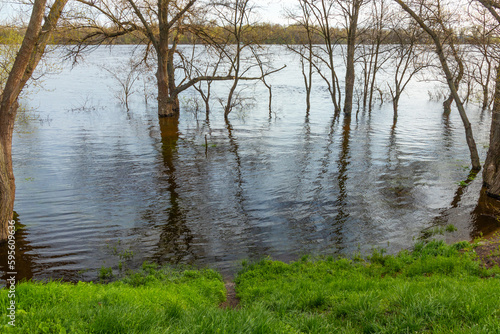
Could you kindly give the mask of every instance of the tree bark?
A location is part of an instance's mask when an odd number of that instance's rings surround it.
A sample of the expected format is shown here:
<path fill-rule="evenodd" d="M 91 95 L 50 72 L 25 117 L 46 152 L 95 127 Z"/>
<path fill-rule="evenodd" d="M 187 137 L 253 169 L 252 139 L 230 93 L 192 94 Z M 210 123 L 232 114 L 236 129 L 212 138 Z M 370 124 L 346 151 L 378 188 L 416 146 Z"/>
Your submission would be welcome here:
<path fill-rule="evenodd" d="M 0 201 L 0 241 L 6 240 L 8 236 L 7 231 L 8 222 L 13 218 L 13 214 L 15 195 L 15 181 L 12 160 L 12 139 L 16 112 L 18 107 L 18 103 L 13 103 L 9 115 L 0 118 Z"/>
<path fill-rule="evenodd" d="M 157 75 L 158 97 L 158 113 L 159 117 L 179 117 L 179 103 L 177 95 L 175 92 L 175 71 L 173 61 L 173 56 L 176 46 L 176 40 L 172 46 L 173 47 L 169 47 L 170 27 L 168 20 L 169 14 L 169 5 L 168 1 L 158 0 L 159 35 L 157 45 L 157 54 L 158 64 Z"/>
<path fill-rule="evenodd" d="M 494 101 L 492 113 L 492 119 L 490 131 L 490 143 L 483 171 L 483 182 L 488 195 L 495 198 L 500 199 L 500 66 L 498 66 L 496 70 L 496 79 L 494 97 Z"/>
<path fill-rule="evenodd" d="M 454 99 L 452 94 L 449 95 L 449 96 L 443 103 L 444 114 L 447 115 L 449 115 L 451 112 L 451 106 Z"/>
<path fill-rule="evenodd" d="M 12 219 L 15 196 L 15 181 L 12 163 L 12 138 L 14 125 L 17 109 L 17 99 L 23 87 L 21 85 L 32 56 L 36 49 L 46 4 L 46 0 L 36 0 L 33 5 L 32 13 L 24 38 L 9 75 L 1 97 L 0 110 L 0 241 L 6 240 L 8 223 Z"/>
<path fill-rule="evenodd" d="M 392 103 L 393 105 L 393 122 L 395 123 L 397 122 L 398 114 L 398 109 L 400 94 L 399 92 L 396 92 L 395 97 L 394 95 Z"/>
<path fill-rule="evenodd" d="M 346 115 L 350 115 L 352 111 L 353 96 L 355 79 L 355 70 L 354 65 L 355 49 L 357 30 L 358 19 L 360 8 L 362 4 L 362 0 L 353 0 L 352 7 L 352 11 L 349 18 L 349 25 L 347 33 L 347 49 L 346 70 L 345 89 L 344 112 Z"/>
<path fill-rule="evenodd" d="M 159 54 L 158 57 L 157 82 L 158 96 L 158 117 L 179 117 L 179 102 L 177 94 L 171 94 L 172 87 L 170 85 L 170 77 L 174 75 L 169 73 L 169 68 L 172 67 L 168 65 L 169 62 L 166 56 Z M 167 51 L 162 52 L 168 53 L 168 48 Z"/>

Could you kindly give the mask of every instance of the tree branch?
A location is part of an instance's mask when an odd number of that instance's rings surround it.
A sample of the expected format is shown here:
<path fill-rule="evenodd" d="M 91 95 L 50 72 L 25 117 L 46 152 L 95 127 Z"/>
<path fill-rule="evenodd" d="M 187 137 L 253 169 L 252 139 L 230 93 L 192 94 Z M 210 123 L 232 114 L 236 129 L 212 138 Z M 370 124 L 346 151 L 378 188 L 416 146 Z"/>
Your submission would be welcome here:
<path fill-rule="evenodd" d="M 220 81 L 233 80 L 237 78 L 236 76 L 229 75 L 227 76 L 200 76 L 192 79 L 186 83 L 177 87 L 175 91 L 178 94 L 183 91 L 187 89 L 197 83 L 201 81 Z M 248 80 L 246 81 L 255 80 L 261 80 L 265 77 L 283 69 L 287 66 L 285 65 L 281 67 L 281 68 L 265 73 L 258 77 L 238 77 L 238 80 Z"/>

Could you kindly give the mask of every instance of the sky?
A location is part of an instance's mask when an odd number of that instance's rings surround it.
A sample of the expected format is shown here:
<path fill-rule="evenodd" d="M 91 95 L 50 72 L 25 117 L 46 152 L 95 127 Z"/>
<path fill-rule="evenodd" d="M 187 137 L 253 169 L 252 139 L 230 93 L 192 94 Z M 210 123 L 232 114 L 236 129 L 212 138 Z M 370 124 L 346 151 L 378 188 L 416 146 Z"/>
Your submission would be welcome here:
<path fill-rule="evenodd" d="M 280 0 L 276 1 L 268 0 L 254 0 L 253 2 L 259 7 L 258 12 L 261 18 L 259 21 L 276 23 L 283 24 L 287 24 L 288 22 L 283 16 L 283 8 L 286 7 L 288 8 L 293 7 L 297 0 Z M 5 20 L 13 16 L 18 9 L 20 5 L 16 5 L 14 0 L 0 0 L 0 22 L 5 22 Z"/>
<path fill-rule="evenodd" d="M 262 22 L 269 22 L 282 24 L 286 24 L 289 22 L 283 16 L 283 8 L 290 8 L 294 6 L 297 2 L 297 0 L 280 0 L 278 1 L 258 0 L 253 1 L 262 8 L 259 11 L 262 16 Z"/>

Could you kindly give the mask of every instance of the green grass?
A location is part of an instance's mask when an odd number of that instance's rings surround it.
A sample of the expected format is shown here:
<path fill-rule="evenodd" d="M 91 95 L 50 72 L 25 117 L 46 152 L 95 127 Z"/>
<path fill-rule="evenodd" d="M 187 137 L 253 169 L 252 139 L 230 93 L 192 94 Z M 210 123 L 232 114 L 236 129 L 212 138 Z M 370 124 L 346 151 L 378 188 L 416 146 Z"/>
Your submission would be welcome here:
<path fill-rule="evenodd" d="M 500 333 L 500 277 L 498 268 L 494 270 L 483 269 L 474 259 L 474 253 L 470 251 L 463 254 L 458 251 L 468 246 L 467 242 L 449 246 L 441 241 L 433 241 L 427 244 L 418 243 L 413 252 L 404 251 L 396 256 L 388 256 L 379 251 L 374 251 L 368 261 L 354 262 L 347 259 L 312 261 L 301 261 L 288 264 L 276 261 L 263 260 L 246 268 L 237 278 L 237 291 L 244 306 L 259 304 L 299 332 L 330 333 L 408 333 L 425 332 L 442 333 L 446 332 L 463 333 Z"/>
<path fill-rule="evenodd" d="M 189 270 L 157 269 L 150 265 L 120 281 L 108 284 L 80 283 L 76 285 L 56 282 L 44 283 L 23 283 L 17 287 L 17 329 L 10 332 L 29 333 L 423 333 L 500 333 L 500 268 L 485 269 L 476 261 L 472 246 L 467 241 L 447 246 L 442 240 L 416 244 L 413 251 L 403 251 L 395 256 L 387 255 L 381 250 L 375 250 L 366 260 L 358 256 L 355 260 L 326 258 L 320 259 L 303 258 L 290 264 L 266 259 L 250 264 L 246 263 L 235 280 L 241 307 L 234 309 L 221 309 L 217 306 L 226 297 L 220 274 L 210 270 Z M 0 314 L 7 308 L 7 295 L 5 290 L 0 293 Z M 0 332 L 7 332 L 8 327 L 0 328 Z"/>
<path fill-rule="evenodd" d="M 156 270 L 150 265 L 144 265 L 142 271 L 134 274 L 121 281 L 105 284 L 83 283 L 74 284 L 55 282 L 41 283 L 27 282 L 18 285 L 16 291 L 16 328 L 4 326 L 7 322 L 5 314 L 8 302 L 6 289 L 1 291 L 0 299 L 1 317 L 4 321 L 0 325 L 0 333 L 158 333 L 169 332 L 170 328 L 183 327 L 179 322 L 198 309 L 215 309 L 225 297 L 224 285 L 219 274 L 210 270 L 194 271 L 196 270 L 177 271 L 169 269 Z"/>

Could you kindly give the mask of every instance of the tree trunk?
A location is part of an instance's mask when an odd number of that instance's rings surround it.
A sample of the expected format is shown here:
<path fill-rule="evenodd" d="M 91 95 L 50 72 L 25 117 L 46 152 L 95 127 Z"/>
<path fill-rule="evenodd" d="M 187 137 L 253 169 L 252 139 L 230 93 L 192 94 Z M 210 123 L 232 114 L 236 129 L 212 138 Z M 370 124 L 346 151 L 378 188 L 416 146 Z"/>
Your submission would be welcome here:
<path fill-rule="evenodd" d="M 490 143 L 483 171 L 483 182 L 488 195 L 495 198 L 500 199 L 500 121 L 500 66 L 498 66 L 496 72 L 496 79 L 494 97 L 494 101 L 492 113 L 492 118 L 490 134 Z"/>
<path fill-rule="evenodd" d="M 454 82 L 457 92 L 459 88 L 459 85 L 463 77 L 464 73 L 464 69 L 463 62 L 459 55 L 457 50 L 455 47 L 453 39 L 451 39 L 450 44 L 453 56 L 458 65 L 459 69 L 458 75 L 457 76 Z M 454 100 L 453 93 L 449 95 L 448 99 L 443 102 L 444 111 L 445 115 L 449 115 L 451 112 L 451 107 L 453 100 Z"/>
<path fill-rule="evenodd" d="M 13 219 L 13 214 L 15 194 L 15 181 L 12 160 L 12 139 L 16 112 L 18 107 L 18 103 L 14 103 L 11 108 L 10 112 L 0 118 L 0 129 L 3 129 L 0 133 L 0 241 L 7 239 L 7 228 L 9 220 Z"/>
<path fill-rule="evenodd" d="M 392 103 L 393 105 L 393 120 L 394 124 L 397 120 L 398 116 L 398 107 L 399 103 L 400 93 L 397 92 L 393 99 Z"/>
<path fill-rule="evenodd" d="M 355 77 L 354 60 L 354 44 L 349 42 L 348 41 L 347 60 L 346 72 L 345 87 L 344 113 L 349 116 L 352 112 L 352 108 L 353 96 Z"/>
<path fill-rule="evenodd" d="M 488 108 L 489 100 L 488 89 L 488 85 L 484 85 L 486 86 L 483 86 L 483 95 L 482 110 L 486 110 Z"/>
<path fill-rule="evenodd" d="M 354 0 L 352 6 L 352 13 L 350 19 L 347 35 L 347 50 L 346 69 L 345 90 L 344 113 L 349 116 L 352 112 L 353 97 L 355 78 L 355 70 L 354 65 L 355 49 L 357 30 L 358 18 L 360 7 L 362 3 L 360 0 Z"/>
<path fill-rule="evenodd" d="M 311 95 L 312 81 L 313 68 L 312 61 L 313 63 L 312 41 L 309 30 L 308 32 L 309 50 L 308 61 L 308 65 L 309 69 L 308 74 L 308 79 L 305 79 L 306 83 L 306 100 L 307 106 L 306 105 L 307 114 L 308 112 L 309 114 L 311 105 L 310 100 Z"/>
<path fill-rule="evenodd" d="M 165 117 L 178 117 L 179 115 L 179 101 L 177 96 L 173 97 L 161 95 L 159 93 L 158 100 L 158 115 L 160 118 Z M 160 87 L 158 87 L 159 92 L 160 91 Z"/>
<path fill-rule="evenodd" d="M 158 113 L 159 117 L 179 117 L 179 103 L 177 95 L 171 96 L 171 91 L 169 83 L 170 80 L 169 75 L 168 55 L 167 57 L 168 49 L 162 51 L 160 55 L 158 55 L 157 83 L 158 93 Z"/>
<path fill-rule="evenodd" d="M 380 37 L 377 37 L 377 41 L 375 53 L 375 58 L 371 83 L 369 97 L 369 112 L 371 112 L 373 103 L 373 94 L 374 92 L 376 75 L 378 71 L 378 60 L 380 49 L 381 41 Z"/>
<path fill-rule="evenodd" d="M 7 235 L 8 221 L 12 219 L 15 195 L 15 182 L 12 164 L 12 154 L 11 156 L 13 130 L 17 109 L 17 99 L 23 87 L 21 85 L 31 58 L 36 50 L 36 45 L 38 41 L 45 8 L 46 0 L 38 0 L 34 2 L 31 17 L 24 38 L 11 70 L 3 91 L 1 98 L 0 111 L 0 241 L 6 240 Z"/>
<path fill-rule="evenodd" d="M 450 94 L 448 98 L 443 102 L 444 113 L 445 115 L 449 115 L 451 112 L 451 107 L 453 100 L 454 99 L 452 94 Z"/>
<path fill-rule="evenodd" d="M 237 69 L 235 72 L 235 78 L 232 86 L 228 95 L 227 101 L 224 112 L 224 116 L 227 121 L 229 114 L 232 110 L 233 106 L 233 97 L 237 87 L 239 80 L 239 65 L 237 65 Z"/>
<path fill-rule="evenodd" d="M 481 165 L 477 149 L 475 142 L 471 125 L 469 121 L 462 102 L 459 96 L 452 79 L 450 70 L 442 59 L 443 68 L 448 77 L 448 83 L 450 87 L 461 118 L 464 126 L 466 136 L 466 140 L 470 153 L 471 158 L 472 170 L 477 172 L 481 169 Z M 441 52 L 441 57 L 444 58 L 444 56 Z"/>
<path fill-rule="evenodd" d="M 159 34 L 156 46 L 156 50 L 158 63 L 157 75 L 158 97 L 158 117 L 179 117 L 179 103 L 175 85 L 175 73 L 173 57 L 177 43 L 177 37 L 174 37 L 173 46 L 169 46 L 170 31 L 169 18 L 169 6 L 168 1 L 162 0 L 158 0 L 158 18 Z"/>

